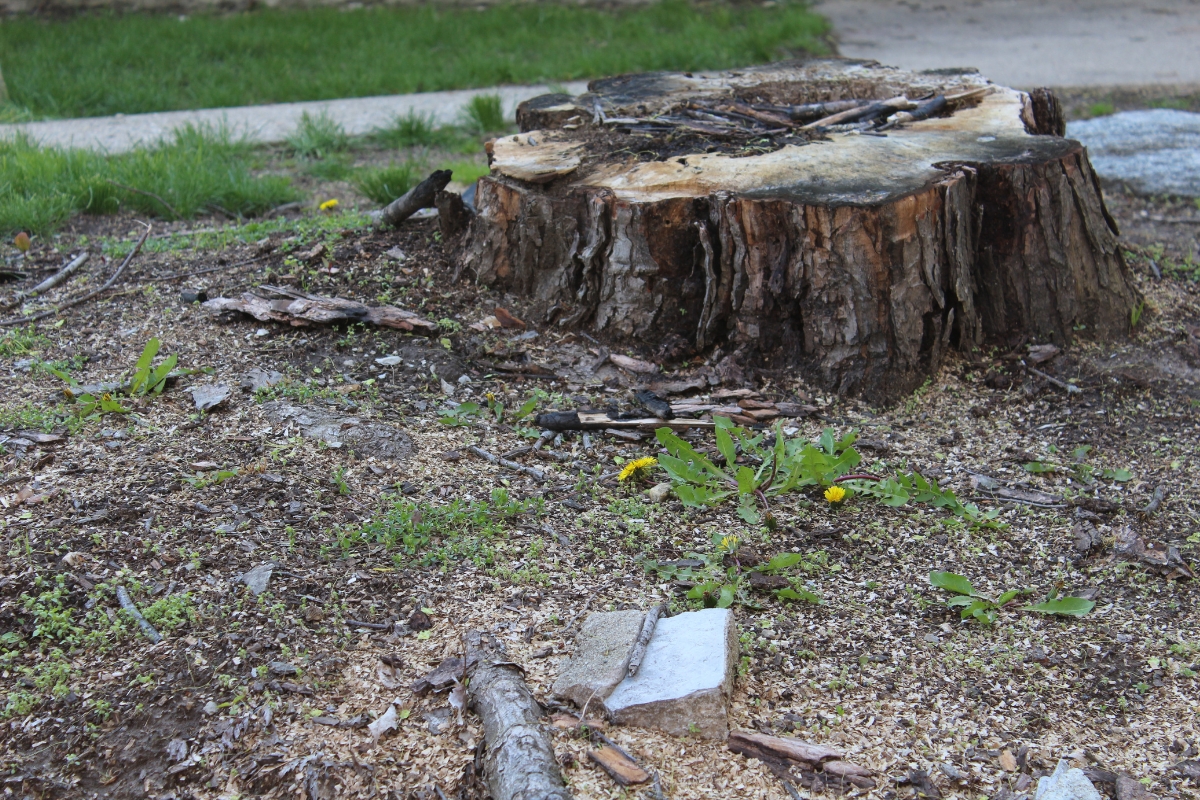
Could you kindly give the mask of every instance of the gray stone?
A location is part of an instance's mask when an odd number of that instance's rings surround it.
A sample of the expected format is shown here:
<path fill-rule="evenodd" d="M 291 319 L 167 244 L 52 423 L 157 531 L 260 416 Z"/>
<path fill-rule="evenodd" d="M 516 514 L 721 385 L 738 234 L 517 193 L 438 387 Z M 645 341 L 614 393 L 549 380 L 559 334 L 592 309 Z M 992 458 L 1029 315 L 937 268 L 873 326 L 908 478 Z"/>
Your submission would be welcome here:
<path fill-rule="evenodd" d="M 659 620 L 638 673 L 624 679 L 606 700 L 605 705 L 612 719 L 617 723 L 659 729 L 673 735 L 692 734 L 711 739 L 724 738 L 728 735 L 727 706 L 735 675 L 738 647 L 735 621 L 729 609 L 706 609 Z"/>
<path fill-rule="evenodd" d="M 231 393 L 230 387 L 224 384 L 208 384 L 187 389 L 192 396 L 196 408 L 201 411 L 209 411 L 219 406 L 227 400 Z"/>
<path fill-rule="evenodd" d="M 360 454 L 398 461 L 406 459 L 413 453 L 413 446 L 410 438 L 405 432 L 388 424 L 335 413 L 314 407 L 298 406 L 281 401 L 265 402 L 261 407 L 267 418 L 275 425 L 296 425 L 303 436 L 323 441 L 330 447 L 339 448 L 344 445 Z"/>
<path fill-rule="evenodd" d="M 1034 800 L 1103 800 L 1102 796 L 1082 771 L 1077 768 L 1069 768 L 1068 762 L 1064 758 L 1058 764 L 1053 774 L 1039 779 Z"/>
<path fill-rule="evenodd" d="M 250 370 L 242 379 L 240 383 L 240 388 L 246 391 L 255 392 L 275 385 L 282 381 L 283 377 L 282 373 L 272 370 L 265 370 L 257 367 Z"/>
<path fill-rule="evenodd" d="M 1091 162 L 1103 182 L 1123 186 L 1139 194 L 1200 197 L 1200 114 L 1168 109 L 1129 111 L 1089 120 L 1073 121 L 1067 125 L 1067 137 L 1079 140 L 1087 147 Z"/>
<path fill-rule="evenodd" d="M 554 683 L 552 689 L 553 695 L 570 700 L 580 707 L 591 698 L 593 711 L 599 709 L 603 701 L 625 677 L 632 648 L 641 629 L 645 615 L 642 611 L 592 612 L 585 621 L 576 640 L 576 651 Z"/>
<path fill-rule="evenodd" d="M 276 565 L 273 563 L 267 563 L 253 568 L 241 576 L 241 581 L 257 596 L 263 594 L 267 589 L 271 576 Z"/>

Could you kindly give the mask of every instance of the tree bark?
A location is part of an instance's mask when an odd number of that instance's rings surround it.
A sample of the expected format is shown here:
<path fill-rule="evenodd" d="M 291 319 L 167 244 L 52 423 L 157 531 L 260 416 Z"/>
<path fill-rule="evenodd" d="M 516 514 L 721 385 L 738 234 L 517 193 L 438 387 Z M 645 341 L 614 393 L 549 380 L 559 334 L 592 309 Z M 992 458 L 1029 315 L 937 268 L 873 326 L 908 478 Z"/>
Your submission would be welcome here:
<path fill-rule="evenodd" d="M 909 73 L 866 62 L 818 59 L 708 75 L 658 73 L 597 81 L 578 99 L 559 94 L 530 101 L 517 114 L 523 125 L 543 128 L 490 142 L 492 174 L 480 180 L 470 232 L 462 240 L 460 257 L 479 280 L 524 295 L 544 317 L 564 327 L 584 327 L 661 358 L 705 352 L 715 345 L 766 372 L 795 373 L 822 387 L 889 402 L 909 392 L 937 369 L 949 348 L 974 349 L 987 339 L 1023 335 L 1064 345 L 1078 335 L 1103 339 L 1127 333 L 1130 311 L 1139 301 L 1084 148 L 1061 137 L 1062 111 L 1048 89 L 1027 94 L 991 84 L 975 73 Z M 714 125 L 697 108 L 747 120 L 771 147 L 732 147 Z M 854 131 L 821 125 L 819 142 L 797 137 L 828 111 L 861 120 Z M 909 109 L 897 122 L 869 131 L 896 108 Z M 908 98 L 964 98 L 955 104 L 901 102 Z M 845 99 L 895 102 L 844 110 Z M 682 132 L 706 147 L 679 152 Z M 623 157 L 612 129 L 629 130 Z M 659 134 L 662 119 L 674 120 L 674 133 Z"/>
<path fill-rule="evenodd" d="M 541 722 L 542 710 L 523 679 L 521 669 L 509 661 L 503 646 L 492 635 L 479 631 L 470 631 L 465 635 L 466 673 L 469 678 L 468 689 L 471 705 L 483 722 L 485 746 L 484 772 L 493 800 L 570 800 L 571 796 L 563 782 L 552 745 Z"/>

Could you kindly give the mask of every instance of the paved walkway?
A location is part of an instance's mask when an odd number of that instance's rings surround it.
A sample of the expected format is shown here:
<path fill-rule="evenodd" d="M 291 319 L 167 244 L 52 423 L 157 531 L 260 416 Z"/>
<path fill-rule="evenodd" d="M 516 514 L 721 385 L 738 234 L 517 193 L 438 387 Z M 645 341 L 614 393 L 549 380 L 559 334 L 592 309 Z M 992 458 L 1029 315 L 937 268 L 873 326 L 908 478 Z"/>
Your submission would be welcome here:
<path fill-rule="evenodd" d="M 995 82 L 1020 88 L 1042 86 L 1065 87 L 1160 84 L 1200 84 L 1200 2 L 1191 0 L 936 0 L 816 0 L 815 10 L 832 20 L 843 56 L 872 58 L 890 65 L 913 69 L 973 66 Z"/>
<path fill-rule="evenodd" d="M 186 124 L 224 126 L 258 143 L 280 143 L 296 129 L 304 112 L 315 115 L 325 112 L 353 135 L 364 135 L 400 116 L 411 112 L 428 116 L 437 124 L 449 124 L 459 120 L 463 109 L 471 98 L 480 94 L 498 94 L 507 115 L 512 116 L 519 102 L 550 90 L 545 86 L 511 86 L 488 89 L 453 91 L 189 111 L 166 112 L 0 125 L 0 138 L 9 137 L 22 130 L 42 145 L 93 149 L 114 153 L 125 152 L 137 146 L 155 143 Z M 566 91 L 576 94 L 586 91 L 586 82 L 565 83 Z"/>

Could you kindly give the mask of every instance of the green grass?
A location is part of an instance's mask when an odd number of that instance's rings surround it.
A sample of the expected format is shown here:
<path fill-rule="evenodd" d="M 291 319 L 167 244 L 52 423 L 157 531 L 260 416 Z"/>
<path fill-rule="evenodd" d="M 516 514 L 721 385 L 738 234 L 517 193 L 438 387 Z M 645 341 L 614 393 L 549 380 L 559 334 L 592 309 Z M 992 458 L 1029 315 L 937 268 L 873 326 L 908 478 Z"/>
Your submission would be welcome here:
<path fill-rule="evenodd" d="M 172 139 L 156 147 L 108 157 L 87 151 L 40 148 L 23 138 L 0 141 L 0 236 L 6 238 L 20 229 L 38 235 L 51 231 L 73 213 L 112 213 L 124 208 L 160 218 L 188 217 L 215 208 L 236 216 L 251 216 L 298 197 L 289 180 L 280 176 L 255 177 L 251 172 L 252 152 L 248 146 L 219 131 L 189 128 L 178 131 Z"/>
<path fill-rule="evenodd" d="M 419 166 L 411 162 L 391 164 L 383 168 L 362 170 L 355 175 L 353 182 L 358 191 L 376 203 L 383 206 L 400 197 L 425 176 Z"/>
<path fill-rule="evenodd" d="M 0 27 L 0 63 L 14 107 L 3 113 L 66 117 L 244 105 L 578 79 L 642 70 L 723 68 L 774 60 L 804 51 L 822 52 L 827 23 L 797 1 L 773 5 L 712 3 L 695 6 L 682 0 L 612 10 L 552 4 L 499 5 L 482 10 L 425 5 L 393 8 L 272 10 L 194 16 L 85 14 L 63 19 L 25 17 L 6 19 Z"/>

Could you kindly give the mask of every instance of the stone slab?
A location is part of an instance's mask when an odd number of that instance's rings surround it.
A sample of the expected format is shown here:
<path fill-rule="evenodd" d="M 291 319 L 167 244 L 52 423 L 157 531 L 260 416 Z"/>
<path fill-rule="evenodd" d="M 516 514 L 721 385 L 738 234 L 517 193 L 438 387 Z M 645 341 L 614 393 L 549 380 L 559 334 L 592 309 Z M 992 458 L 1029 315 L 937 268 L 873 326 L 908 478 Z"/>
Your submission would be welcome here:
<path fill-rule="evenodd" d="M 1104 184 L 1121 185 L 1133 192 L 1146 195 L 1174 195 L 1188 197 L 1200 197 L 1200 114 L 1169 109 L 1130 111 L 1092 119 L 1069 122 L 1066 136 L 1078 140 L 1087 147 L 1091 163 Z"/>
<path fill-rule="evenodd" d="M 673 735 L 698 735 L 704 738 L 723 739 L 728 735 L 727 708 L 734 679 L 738 653 L 736 626 L 732 613 L 727 609 L 706 609 L 659 620 L 640 668 L 635 676 L 626 677 L 604 702 L 613 721 L 622 724 L 659 729 Z"/>
<path fill-rule="evenodd" d="M 553 695 L 570 700 L 580 707 L 592 699 L 592 710 L 599 710 L 603 701 L 625 677 L 630 655 L 645 618 L 644 612 L 638 611 L 592 612 L 584 622 L 576 640 L 576 651 L 552 686 Z"/>
<path fill-rule="evenodd" d="M 1070 768 L 1067 760 L 1060 760 L 1053 774 L 1039 779 L 1034 800 L 1102 800 L 1102 796 L 1086 776 L 1083 771 L 1077 768 Z"/>

